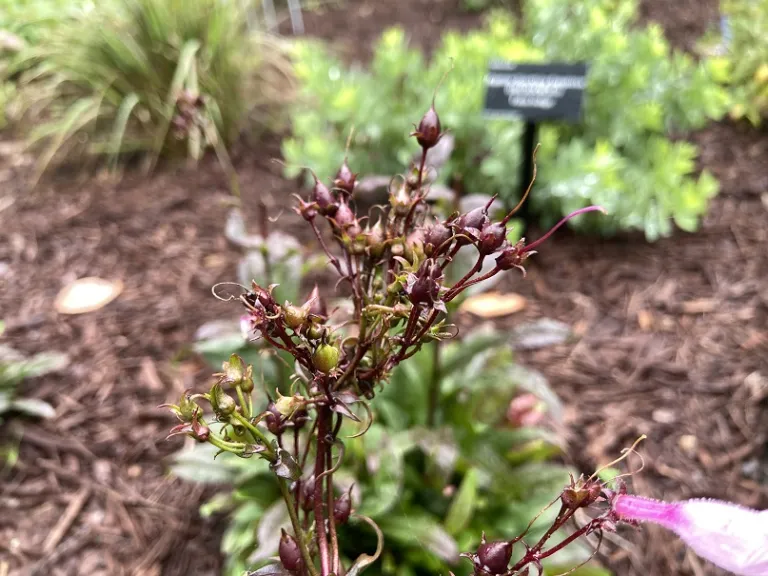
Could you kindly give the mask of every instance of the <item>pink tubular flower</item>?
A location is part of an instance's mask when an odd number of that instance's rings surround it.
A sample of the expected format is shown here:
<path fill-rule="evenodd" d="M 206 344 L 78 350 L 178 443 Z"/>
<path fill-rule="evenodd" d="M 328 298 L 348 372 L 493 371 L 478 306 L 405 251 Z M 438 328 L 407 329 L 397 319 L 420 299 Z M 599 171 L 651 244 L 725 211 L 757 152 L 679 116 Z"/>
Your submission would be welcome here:
<path fill-rule="evenodd" d="M 759 511 L 717 500 L 695 499 L 670 503 L 619 493 L 613 501 L 613 510 L 621 520 L 644 521 L 658 524 L 674 532 L 697 554 L 718 566 L 740 576 L 768 576 L 768 511 Z"/>

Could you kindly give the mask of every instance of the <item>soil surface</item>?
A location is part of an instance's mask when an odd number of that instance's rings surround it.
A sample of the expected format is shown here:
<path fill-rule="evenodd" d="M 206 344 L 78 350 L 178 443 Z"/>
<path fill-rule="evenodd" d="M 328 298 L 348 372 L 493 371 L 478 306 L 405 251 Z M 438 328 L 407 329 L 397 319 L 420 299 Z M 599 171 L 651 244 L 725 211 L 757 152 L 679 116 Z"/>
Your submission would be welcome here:
<path fill-rule="evenodd" d="M 215 159 L 196 169 L 167 170 L 149 179 L 130 173 L 121 183 L 99 177 L 54 176 L 31 193 L 26 187 L 30 160 L 12 143 L 0 142 L 0 263 L 0 316 L 6 323 L 4 342 L 26 353 L 54 350 L 68 352 L 71 362 L 63 372 L 25 383 L 22 393 L 49 401 L 56 409 L 55 420 L 4 424 L 1 444 L 19 443 L 19 462 L 0 476 L 0 574 L 98 575 L 215 575 L 219 569 L 218 541 L 221 525 L 198 517 L 198 506 L 210 494 L 167 476 L 168 457 L 183 445 L 180 439 L 163 440 L 174 420 L 156 405 L 175 400 L 184 389 L 204 386 L 211 372 L 188 350 L 196 329 L 207 320 L 232 317 L 237 311 L 210 296 L 213 283 L 234 279 L 238 253 L 222 236 L 230 198 Z M 768 135 L 742 126 L 717 124 L 691 137 L 701 146 L 701 164 L 721 179 L 723 188 L 701 230 L 648 245 L 639 236 L 600 241 L 563 233 L 555 236 L 532 261 L 527 280 L 511 277 L 507 287 L 528 297 L 527 319 L 550 317 L 570 323 L 578 337 L 568 344 L 519 354 L 522 362 L 542 370 L 565 402 L 568 439 L 575 465 L 586 472 L 612 459 L 642 433 L 646 468 L 630 480 L 636 492 L 660 498 L 719 497 L 762 508 L 768 505 L 768 234 L 768 175 L 761 163 L 768 151 Z M 348 1 L 305 16 L 306 33 L 339 41 L 351 56 L 366 59 L 378 34 L 389 25 L 402 23 L 416 44 L 431 50 L 445 28 L 467 29 L 480 23 L 479 15 L 461 13 L 459 0 Z M 646 527 L 619 533 L 629 544 L 605 546 L 606 563 L 619 575 L 675 574 L 695 576 L 720 574 L 662 532 Z M 247 213 L 254 216 L 257 197 L 266 200 L 272 214 L 282 213 L 278 226 L 292 227 L 294 216 L 286 209 L 296 185 L 281 179 L 278 166 L 268 161 L 279 149 L 270 143 L 241 155 L 238 166 Z M 660 22 L 675 45 L 690 49 L 701 32 L 717 21 L 716 1 L 642 1 L 642 18 Z M 123 281 L 122 296 L 101 310 L 80 316 L 61 316 L 51 309 L 56 294 L 67 282 L 87 275 Z"/>

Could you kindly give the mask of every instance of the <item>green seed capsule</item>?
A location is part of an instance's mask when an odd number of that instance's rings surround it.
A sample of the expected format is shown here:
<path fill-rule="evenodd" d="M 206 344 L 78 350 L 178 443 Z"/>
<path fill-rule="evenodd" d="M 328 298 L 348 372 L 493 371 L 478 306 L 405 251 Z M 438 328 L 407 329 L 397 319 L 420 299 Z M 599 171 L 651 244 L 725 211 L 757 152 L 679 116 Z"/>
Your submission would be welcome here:
<path fill-rule="evenodd" d="M 316 350 L 313 356 L 313 365 L 319 370 L 324 373 L 329 373 L 338 366 L 340 354 L 340 350 L 335 346 L 327 344 L 321 344 Z"/>
<path fill-rule="evenodd" d="M 303 324 L 307 317 L 307 312 L 302 308 L 287 304 L 283 308 L 284 312 L 285 324 L 290 328 L 295 330 Z"/>

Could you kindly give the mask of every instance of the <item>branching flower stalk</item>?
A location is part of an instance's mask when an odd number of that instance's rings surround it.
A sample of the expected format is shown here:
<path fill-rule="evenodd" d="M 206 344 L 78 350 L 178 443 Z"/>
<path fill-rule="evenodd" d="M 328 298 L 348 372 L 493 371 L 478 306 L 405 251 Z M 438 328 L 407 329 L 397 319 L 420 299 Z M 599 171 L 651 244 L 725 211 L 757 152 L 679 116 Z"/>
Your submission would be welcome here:
<path fill-rule="evenodd" d="M 336 494 L 332 477 L 344 459 L 344 439 L 339 436 L 345 419 L 359 425 L 357 436 L 365 433 L 373 418 L 368 404 L 399 363 L 415 354 L 425 343 L 453 338 L 456 328 L 446 324 L 446 304 L 473 285 L 510 270 L 525 272 L 525 262 L 552 232 L 529 244 L 525 239 L 509 244 L 507 224 L 520 205 L 498 221 L 492 221 L 488 205 L 439 219 L 430 214 L 427 154 L 444 135 L 434 103 L 412 132 L 422 150 L 421 161 L 391 181 L 388 206 L 381 207 L 377 217 L 357 215 L 353 201 L 357 178 L 345 159 L 329 187 L 317 178 L 309 198 L 298 198 L 295 210 L 305 220 L 338 276 L 338 286 L 348 288 L 354 307 L 351 318 L 338 327 L 331 324 L 324 298 L 316 288 L 303 303 L 276 302 L 272 288 L 255 283 L 238 297 L 245 310 L 243 321 L 252 337 L 294 358 L 294 378 L 272 397 L 257 413 L 252 405 L 253 368 L 233 354 L 207 393 L 185 393 L 177 405 L 169 406 L 181 422 L 170 434 L 185 434 L 243 458 L 255 457 L 265 461 L 276 477 L 290 517 L 292 533 L 282 533 L 278 552 L 281 564 L 262 573 L 325 576 L 357 573 L 379 556 L 363 554 L 350 566 L 341 566 L 337 528 L 351 520 L 363 520 L 382 537 L 372 520 L 354 515 L 350 494 Z M 578 507 L 593 503 L 601 494 L 592 484 L 574 483 L 569 492 L 572 504 L 564 503 L 549 536 L 569 521 Z M 462 247 L 477 251 L 475 264 L 458 282 L 448 286 L 445 273 Z M 477 554 L 478 569 L 496 566 L 489 558 L 506 554 L 506 546 L 494 547 L 485 542 Z M 547 557 L 571 541 L 546 549 L 545 540 L 526 554 L 529 565 Z M 220 427 L 213 427 L 203 418 L 202 400 L 209 404 Z M 574 532 L 573 539 L 605 527 L 606 519 Z M 482 573 L 520 573 L 525 564 L 518 563 L 506 572 L 488 571 Z M 603 208 L 591 206 L 575 212 L 571 217 Z M 492 258 L 492 269 L 483 266 Z"/>

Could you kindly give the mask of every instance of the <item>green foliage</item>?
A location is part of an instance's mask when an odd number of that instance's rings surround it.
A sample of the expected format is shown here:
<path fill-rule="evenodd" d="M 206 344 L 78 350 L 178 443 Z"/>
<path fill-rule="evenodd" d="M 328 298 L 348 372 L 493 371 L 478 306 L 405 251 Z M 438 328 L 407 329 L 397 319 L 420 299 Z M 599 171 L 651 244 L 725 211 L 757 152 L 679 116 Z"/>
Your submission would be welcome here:
<path fill-rule="evenodd" d="M 443 125 L 449 128 L 456 141 L 450 160 L 440 176 L 443 181 L 456 177 L 462 178 L 462 188 L 470 193 L 509 194 L 516 185 L 514 172 L 519 161 L 519 139 L 523 129 L 519 124 L 484 119 L 480 114 L 483 102 L 482 78 L 490 56 L 495 55 L 511 60 L 541 60 L 541 54 L 515 35 L 511 20 L 498 18 L 491 21 L 487 29 L 464 36 L 448 32 L 432 65 L 428 66 L 419 51 L 409 48 L 403 30 L 396 28 L 388 30 L 380 40 L 369 72 L 356 68 L 346 68 L 317 42 L 304 42 L 295 47 L 295 70 L 302 87 L 304 105 L 297 107 L 292 116 L 294 137 L 284 141 L 283 151 L 289 166 L 286 173 L 291 177 L 298 174 L 300 165 L 311 165 L 321 179 L 333 175 L 344 152 L 344 146 L 349 126 L 355 126 L 355 135 L 350 150 L 350 164 L 361 173 L 395 174 L 414 157 L 419 149 L 415 140 L 404 135 L 401 127 L 417 122 L 430 103 L 430 92 L 455 60 L 453 68 L 436 94 L 436 103 Z"/>
<path fill-rule="evenodd" d="M 731 87 L 734 102 L 730 115 L 736 119 L 745 118 L 757 127 L 768 115 L 768 33 L 768 0 L 724 0 L 721 4 L 721 11 L 728 19 L 731 37 L 724 57 L 712 59 L 723 68 L 722 80 Z"/>
<path fill-rule="evenodd" d="M 491 59 L 525 62 L 556 61 L 587 61 L 589 72 L 584 121 L 576 126 L 549 124 L 540 129 L 539 177 L 532 199 L 532 209 L 547 223 L 589 204 L 604 205 L 610 217 L 573 219 L 573 227 L 610 234 L 620 229 L 642 229 L 650 241 L 672 232 L 672 221 L 685 230 L 693 230 L 719 186 L 709 174 L 694 179 L 696 150 L 691 144 L 670 140 L 669 134 L 701 127 L 709 118 L 719 118 L 726 109 L 728 97 L 715 80 L 717 70 L 712 62 L 698 63 L 688 56 L 670 49 L 658 26 L 638 27 L 636 0 L 593 0 L 577 3 L 560 0 L 527 0 L 521 33 L 508 14 L 493 13 L 485 28 L 465 35 L 448 31 L 430 63 L 426 62 L 419 51 L 409 48 L 403 30 L 391 29 L 382 36 L 369 70 L 345 66 L 315 41 L 300 44 L 294 53 L 303 99 L 292 115 L 294 136 L 284 141 L 283 152 L 290 167 L 286 174 L 296 176 L 303 165 L 313 166 L 320 177 L 332 176 L 343 153 L 349 125 L 357 128 L 350 150 L 350 164 L 360 173 L 392 173 L 415 156 L 418 146 L 404 137 L 400 129 L 404 122 L 416 122 L 430 104 L 425 89 L 435 88 L 453 58 L 454 68 L 437 91 L 436 107 L 443 123 L 455 137 L 455 147 L 439 178 L 468 193 L 499 194 L 509 205 L 517 201 L 522 123 L 482 118 L 483 77 Z"/>
<path fill-rule="evenodd" d="M 4 345 L 0 345 L 0 423 L 4 415 L 14 412 L 31 416 L 49 418 L 54 415 L 54 410 L 50 405 L 40 400 L 17 397 L 17 388 L 24 380 L 44 375 L 61 369 L 67 365 L 68 361 L 66 356 L 56 353 L 43 353 L 27 358 L 9 347 Z"/>
<path fill-rule="evenodd" d="M 359 513 L 372 517 L 384 533 L 386 544 L 383 559 L 367 569 L 372 574 L 404 574 L 469 573 L 469 563 L 457 563 L 459 550 L 474 549 L 483 530 L 491 537 L 516 536 L 568 481 L 567 470 L 549 461 L 559 451 L 557 439 L 543 429 L 512 428 L 505 424 L 506 405 L 517 392 L 541 385 L 538 375 L 515 365 L 504 335 L 481 329 L 459 342 L 440 344 L 439 355 L 432 344 L 399 366 L 371 404 L 375 412 L 374 423 L 364 436 L 345 440 L 344 464 L 333 477 L 339 491 L 353 485 L 353 500 Z M 215 467 L 209 466 L 214 452 L 209 445 L 196 445 L 193 450 L 179 454 L 173 471 L 181 477 L 204 482 L 234 483 L 234 491 L 220 494 L 203 507 L 203 513 L 228 512 L 230 520 L 221 545 L 227 560 L 226 575 L 235 576 L 264 562 L 275 550 L 274 534 L 288 522 L 271 473 L 249 461 L 221 454 Z M 340 528 L 339 539 L 344 556 L 353 559 L 376 546 L 375 536 L 367 525 L 353 522 Z M 557 566 L 571 566 L 587 557 L 583 549 L 570 549 L 552 558 Z M 436 378 L 439 382 L 439 401 L 432 426 L 428 426 L 430 407 L 429 389 Z M 551 510 L 538 521 L 529 535 L 537 539 L 555 511 Z M 276 375 L 280 361 L 265 356 L 261 361 L 274 364 L 263 373 Z M 346 424 L 340 437 L 357 433 L 362 424 Z M 264 392 L 256 389 L 255 406 L 266 404 Z"/>
<path fill-rule="evenodd" d="M 46 143 L 41 158 L 41 170 L 59 153 L 77 151 L 116 156 L 125 152 L 150 151 L 154 156 L 185 151 L 196 159 L 205 145 L 218 146 L 236 138 L 248 119 L 258 113 L 265 114 L 280 93 L 287 69 L 281 51 L 274 41 L 250 33 L 239 3 L 228 0 L 115 0 L 97 4 L 91 12 L 69 15 L 66 24 L 52 27 L 21 53 L 14 66 L 23 72 L 19 81 L 20 98 L 28 118 L 37 124 L 31 135 L 31 141 Z M 182 112 L 177 105 L 182 97 L 203 98 L 198 115 L 181 142 L 171 129 L 172 120 Z M 262 125 L 269 116 L 257 118 Z"/>
<path fill-rule="evenodd" d="M 462 5 L 465 10 L 473 12 L 480 12 L 494 7 L 501 6 L 512 9 L 512 0 L 463 0 Z"/>

